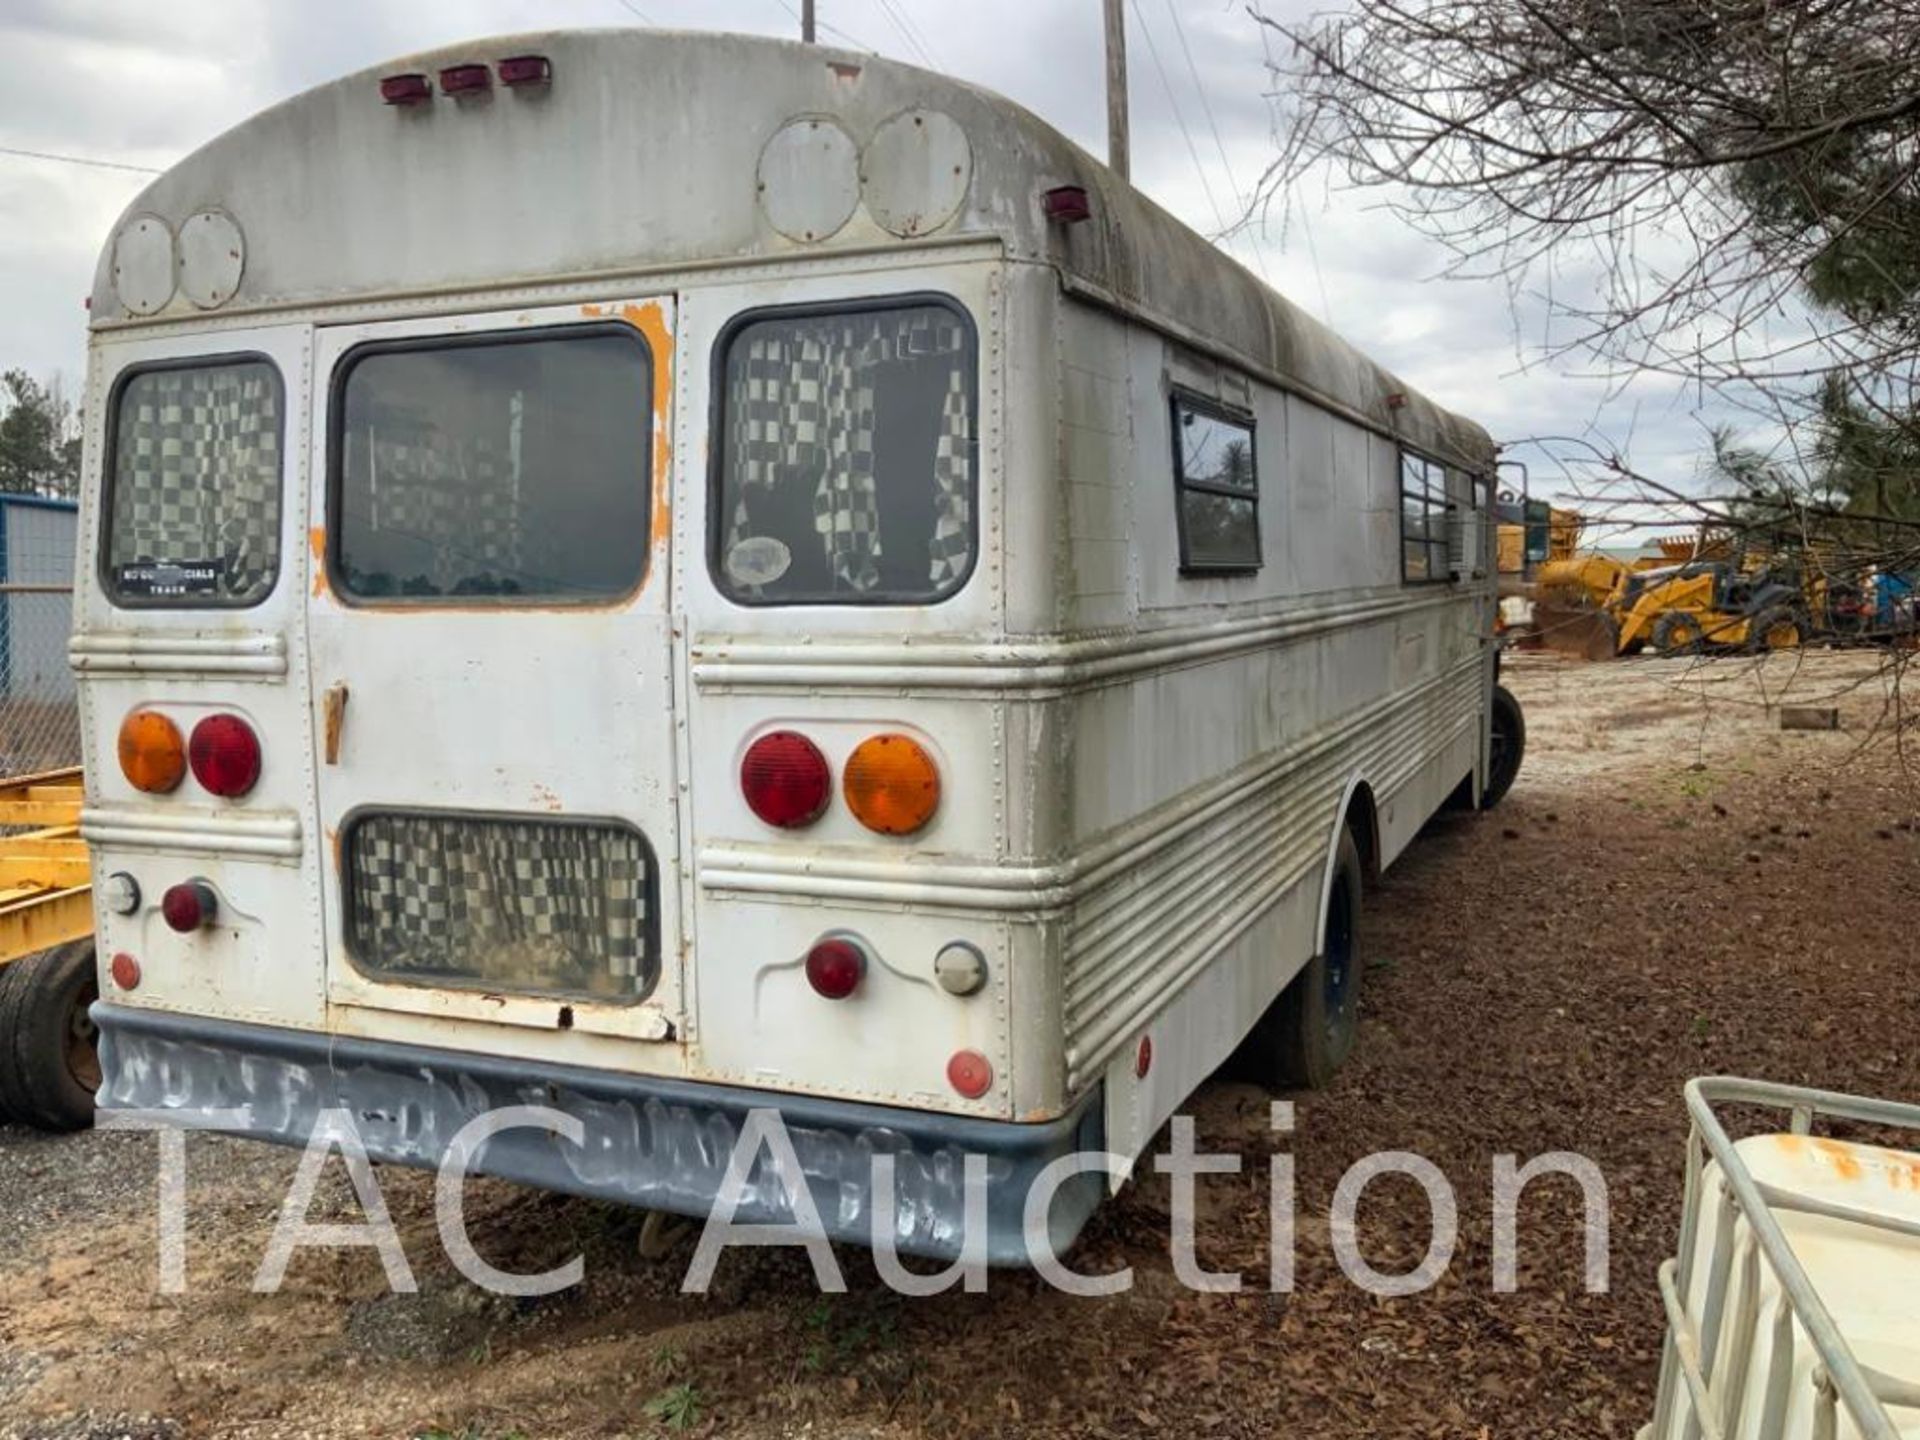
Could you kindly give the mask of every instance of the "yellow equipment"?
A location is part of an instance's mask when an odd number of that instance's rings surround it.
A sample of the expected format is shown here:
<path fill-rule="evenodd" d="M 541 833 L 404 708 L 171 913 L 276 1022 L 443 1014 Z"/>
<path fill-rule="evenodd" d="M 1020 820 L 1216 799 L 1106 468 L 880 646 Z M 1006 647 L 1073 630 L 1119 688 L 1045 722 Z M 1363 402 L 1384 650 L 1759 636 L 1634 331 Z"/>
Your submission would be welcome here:
<path fill-rule="evenodd" d="M 98 995 L 90 867 L 86 846 L 79 834 L 81 771 L 76 768 L 0 780 L 0 826 L 11 832 L 0 836 L 0 1124 L 15 1120 L 49 1130 L 73 1130 L 92 1123 L 95 1090 L 101 1079 L 90 1007 Z"/>
<path fill-rule="evenodd" d="M 1534 624 L 1550 647 L 1599 659 L 1648 647 L 1663 655 L 1695 653 L 1707 649 L 1777 650 L 1800 646 L 1811 631 L 1804 598 L 1798 590 L 1723 562 L 1700 562 L 1640 571 L 1602 554 L 1590 553 L 1542 565 L 1538 578 Z"/>
<path fill-rule="evenodd" d="M 1662 655 L 1697 653 L 1704 649 L 1745 649 L 1764 651 L 1796 648 L 1806 641 L 1811 629 L 1800 590 L 1759 575 L 1747 575 L 1727 563 L 1715 562 L 1633 573 L 1609 609 L 1618 627 L 1619 649 L 1624 652 L 1648 645 Z"/>

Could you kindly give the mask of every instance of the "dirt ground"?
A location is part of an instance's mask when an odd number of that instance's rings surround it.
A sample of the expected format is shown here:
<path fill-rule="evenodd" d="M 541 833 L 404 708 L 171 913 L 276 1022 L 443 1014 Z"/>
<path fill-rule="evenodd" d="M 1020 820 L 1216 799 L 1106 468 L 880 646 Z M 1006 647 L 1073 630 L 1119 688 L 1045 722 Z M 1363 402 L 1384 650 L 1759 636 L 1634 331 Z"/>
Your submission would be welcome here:
<path fill-rule="evenodd" d="M 858 1436 L 1089 1435 L 1558 1437 L 1630 1436 L 1648 1415 L 1661 1330 L 1653 1273 L 1673 1243 L 1680 1202 L 1685 1079 L 1725 1071 L 1920 1100 L 1920 1051 L 1914 1033 L 1911 901 L 1920 795 L 1904 768 L 1898 710 L 1880 656 L 1824 653 L 1754 662 L 1509 660 L 1508 682 L 1527 706 L 1531 744 L 1522 780 L 1496 813 L 1439 819 L 1369 897 L 1361 1049 L 1329 1090 L 1299 1097 L 1295 1134 L 1271 1134 L 1264 1093 L 1216 1080 L 1191 1101 L 1202 1148 L 1244 1156 L 1242 1176 L 1202 1179 L 1201 1261 L 1249 1278 L 1239 1295 L 1191 1294 L 1173 1281 L 1166 1250 L 1168 1182 L 1146 1172 L 1096 1217 L 1071 1261 L 1084 1271 L 1134 1270 L 1133 1290 L 1108 1300 L 1070 1299 L 1025 1274 L 994 1274 L 988 1294 L 905 1301 L 888 1292 L 862 1253 L 841 1251 L 850 1292 L 821 1297 L 797 1253 L 732 1253 L 704 1298 L 677 1293 L 690 1244 L 662 1265 L 636 1258 L 637 1217 L 616 1208 L 475 1181 L 468 1215 L 477 1246 L 495 1264 L 528 1271 L 584 1254 L 585 1283 L 542 1301 L 498 1301 L 459 1283 L 434 1236 L 431 1177 L 383 1168 L 379 1176 L 421 1291 L 392 1297 L 372 1251 L 302 1252 L 277 1296 L 249 1292 L 295 1159 L 288 1153 L 221 1140 L 191 1140 L 190 1294 L 156 1295 L 152 1138 L 98 1134 L 54 1140 L 0 1129 L 0 1437 L 375 1436 Z M 1432 1159 L 1459 1193 L 1461 1240 L 1452 1268 L 1433 1290 L 1396 1300 L 1373 1299 L 1340 1277 L 1324 1222 L 1334 1184 L 1355 1159 L 1390 1148 Z M 1601 1165 L 1611 1197 L 1610 1293 L 1586 1295 L 1572 1186 L 1543 1182 L 1524 1202 L 1519 1293 L 1493 1293 L 1489 1237 L 1493 1156 L 1581 1151 Z M 1411 1182 L 1381 1180 L 1358 1213 L 1362 1252 L 1380 1269 L 1410 1269 L 1427 1240 L 1426 1200 Z M 1300 1219 L 1295 1293 L 1267 1294 L 1267 1157 L 1280 1147 L 1297 1157 Z M 1781 733 L 1770 701 L 1839 706 L 1838 733 Z M 343 1182 L 324 1207 L 358 1218 Z"/>

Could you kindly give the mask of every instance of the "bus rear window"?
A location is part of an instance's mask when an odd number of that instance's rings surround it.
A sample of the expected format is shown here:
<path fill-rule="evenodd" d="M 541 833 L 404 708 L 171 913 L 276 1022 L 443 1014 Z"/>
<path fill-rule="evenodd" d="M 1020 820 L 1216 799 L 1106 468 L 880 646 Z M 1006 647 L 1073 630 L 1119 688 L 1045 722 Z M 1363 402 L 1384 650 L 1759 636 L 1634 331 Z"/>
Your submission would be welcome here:
<path fill-rule="evenodd" d="M 250 606 L 266 598 L 276 581 L 280 555 L 282 394 L 278 372 L 265 360 L 244 359 L 133 371 L 118 384 L 110 420 L 112 460 L 103 581 L 115 604 L 183 607 Z"/>
<path fill-rule="evenodd" d="M 735 325 L 722 343 L 717 478 L 710 570 L 722 592 L 741 603 L 930 603 L 955 593 L 971 572 L 975 551 L 976 434 L 975 345 L 970 322 L 947 303 L 923 302 L 876 307 L 758 313 Z"/>
<path fill-rule="evenodd" d="M 612 326 L 364 346 L 343 359 L 334 399 L 332 562 L 336 584 L 347 597 L 381 600 L 592 602 L 626 595 L 640 582 L 648 545 L 652 396 L 651 362 L 645 343 L 630 326 Z"/>

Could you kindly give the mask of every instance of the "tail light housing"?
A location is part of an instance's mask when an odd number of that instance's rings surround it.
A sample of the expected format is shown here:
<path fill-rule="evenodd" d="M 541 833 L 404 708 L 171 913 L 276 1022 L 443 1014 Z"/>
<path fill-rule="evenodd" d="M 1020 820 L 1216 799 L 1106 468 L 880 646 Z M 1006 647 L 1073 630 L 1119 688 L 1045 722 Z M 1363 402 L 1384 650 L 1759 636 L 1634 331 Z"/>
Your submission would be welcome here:
<path fill-rule="evenodd" d="M 993 1086 L 993 1071 L 991 1062 L 979 1052 L 971 1049 L 963 1049 L 954 1053 L 948 1062 L 947 1077 L 954 1090 L 964 1098 L 975 1100 L 982 1098 Z"/>
<path fill-rule="evenodd" d="M 250 792 L 259 778 L 262 760 L 260 743 L 251 726 L 239 717 L 231 714 L 216 714 L 202 719 L 194 726 L 188 745 L 188 757 L 195 779 L 207 792 L 226 798 L 238 798 Z"/>
<path fill-rule="evenodd" d="M 126 778 L 137 790 L 152 794 L 169 793 L 178 787 L 187 767 L 186 748 L 179 729 L 170 718 L 156 711 L 141 708 L 128 714 L 120 727 L 117 745 L 119 762 Z"/>
<path fill-rule="evenodd" d="M 218 906 L 217 898 L 210 885 L 201 880 L 190 880 L 170 886 L 162 895 L 161 906 L 162 916 L 169 927 L 179 933 L 191 933 L 212 924 L 217 916 Z"/>
<path fill-rule="evenodd" d="M 867 967 L 867 955 L 863 945 L 849 936 L 828 936 L 817 942 L 808 952 L 805 963 L 806 976 L 811 987 L 824 998 L 835 1000 L 845 999 L 857 989 L 864 977 Z"/>
<path fill-rule="evenodd" d="M 849 808 L 865 827 L 885 835 L 907 835 L 927 825 L 939 806 L 941 785 L 938 769 L 928 751 L 912 738 L 901 734 L 882 734 L 863 741 L 848 759 L 843 778 L 843 791 Z"/>
<path fill-rule="evenodd" d="M 741 762 L 740 785 L 747 805 L 761 821 L 776 828 L 791 829 L 809 825 L 825 811 L 832 794 L 832 774 L 823 753 L 808 738 L 793 731 L 775 731 L 757 738 L 748 748 Z"/>

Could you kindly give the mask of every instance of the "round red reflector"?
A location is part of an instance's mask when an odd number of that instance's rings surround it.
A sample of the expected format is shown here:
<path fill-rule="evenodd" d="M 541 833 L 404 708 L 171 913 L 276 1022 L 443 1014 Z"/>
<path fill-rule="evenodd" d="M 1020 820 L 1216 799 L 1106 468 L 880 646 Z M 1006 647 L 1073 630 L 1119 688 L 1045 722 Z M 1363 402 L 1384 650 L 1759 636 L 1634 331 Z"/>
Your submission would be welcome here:
<path fill-rule="evenodd" d="M 836 1000 L 846 998 L 858 987 L 864 975 L 866 960 L 861 947 L 853 941 L 843 938 L 828 938 L 816 943 L 806 957 L 805 967 L 808 980 L 813 989 L 823 997 Z"/>
<path fill-rule="evenodd" d="M 1145 1078 L 1150 1071 L 1153 1059 L 1153 1046 L 1150 1036 L 1143 1034 L 1139 1041 L 1136 1057 L 1136 1077 Z"/>
<path fill-rule="evenodd" d="M 189 933 L 212 923 L 217 909 L 217 900 L 210 886 L 200 881 L 189 881 L 171 886 L 164 892 L 161 903 L 163 917 L 170 928 L 181 933 Z"/>
<path fill-rule="evenodd" d="M 947 1077 L 956 1092 L 968 1099 L 978 1099 L 987 1093 L 993 1082 L 992 1066 L 985 1056 L 973 1050 L 962 1050 L 955 1053 L 948 1062 Z"/>
<path fill-rule="evenodd" d="M 141 971 L 138 961 L 128 953 L 122 952 L 114 955 L 110 963 L 110 974 L 114 984 L 123 991 L 130 991 L 137 988 L 141 979 Z"/>
<path fill-rule="evenodd" d="M 743 795 L 752 812 L 765 823 L 780 828 L 797 828 L 811 823 L 824 812 L 833 790 L 830 770 L 824 755 L 808 738 L 793 731 L 776 731 L 760 737 L 749 746 L 741 763 L 740 780 Z"/>
<path fill-rule="evenodd" d="M 202 719 L 194 727 L 189 738 L 188 753 L 190 767 L 198 783 L 210 793 L 227 798 L 237 798 L 249 792 L 258 780 L 261 768 L 261 747 L 253 730 L 243 719 L 229 714 L 217 714 Z"/>

